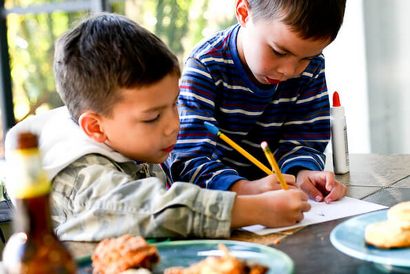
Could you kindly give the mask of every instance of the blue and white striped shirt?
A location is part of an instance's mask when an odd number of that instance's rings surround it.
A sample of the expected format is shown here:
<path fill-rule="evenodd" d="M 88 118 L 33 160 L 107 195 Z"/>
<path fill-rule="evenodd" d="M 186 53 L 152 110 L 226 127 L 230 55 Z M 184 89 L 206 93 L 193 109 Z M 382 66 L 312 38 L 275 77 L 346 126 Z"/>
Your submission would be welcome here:
<path fill-rule="evenodd" d="M 291 173 L 301 169 L 323 170 L 325 160 L 324 151 L 330 137 L 329 102 L 325 78 L 323 56 L 314 57 L 300 77 L 281 82 L 277 85 L 260 85 L 250 78 L 239 58 L 236 43 L 239 24 L 218 33 L 210 39 L 197 46 L 187 60 L 180 84 L 179 106 L 181 125 L 177 145 L 166 163 L 171 172 L 173 181 L 184 181 L 193 183 L 205 188 L 227 190 L 236 181 L 242 179 L 255 180 L 267 175 L 220 139 L 207 131 L 203 124 L 205 120 L 214 123 L 224 133 L 267 166 L 269 165 L 260 147 L 261 141 L 267 141 L 284 173 Z"/>

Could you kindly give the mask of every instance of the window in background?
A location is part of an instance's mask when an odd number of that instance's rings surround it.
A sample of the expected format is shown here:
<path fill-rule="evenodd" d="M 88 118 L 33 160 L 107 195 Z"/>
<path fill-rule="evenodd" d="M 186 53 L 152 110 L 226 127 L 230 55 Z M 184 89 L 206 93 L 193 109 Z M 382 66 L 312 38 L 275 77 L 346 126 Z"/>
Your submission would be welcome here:
<path fill-rule="evenodd" d="M 236 22 L 234 14 L 234 1 L 202 0 L 120 0 L 113 1 L 99 0 L 73 1 L 5 0 L 5 6 L 6 10 L 8 50 L 10 57 L 13 109 L 14 116 L 17 122 L 22 120 L 33 114 L 62 105 L 61 101 L 55 90 L 55 85 L 52 67 L 54 48 L 54 42 L 60 35 L 73 26 L 76 22 L 90 13 L 104 10 L 122 14 L 134 20 L 158 35 L 171 49 L 178 57 L 182 65 L 183 61 L 196 44 L 203 38 Z M 1 157 L 3 144 L 0 149 Z"/>
<path fill-rule="evenodd" d="M 200 40 L 236 22 L 234 14 L 234 0 L 225 1 L 213 0 L 152 0 L 148 1 L 134 0 L 127 0 L 122 5 L 113 5 L 113 11 L 119 13 L 124 14 L 134 20 L 159 36 L 171 49 L 178 57 L 181 63 Z"/>
<path fill-rule="evenodd" d="M 408 0 L 360 0 L 347 2 L 345 22 L 336 41 L 326 50 L 328 81 L 330 91 L 339 90 L 342 96 L 342 101 L 346 108 L 350 149 L 352 153 L 408 153 L 410 149 L 410 113 L 407 103 L 410 96 L 407 90 L 409 85 L 408 66 L 410 55 L 407 50 L 410 43 L 408 28 L 410 18 L 406 13 L 410 6 Z M 53 74 L 51 69 L 53 46 L 53 39 L 72 26 L 77 19 L 93 11 L 106 10 L 126 15 L 155 33 L 168 44 L 179 57 L 181 64 L 197 42 L 213 33 L 234 23 L 234 0 L 75 0 L 69 1 L 53 0 L 0 0 L 0 14 L 6 17 L 8 28 L 7 34 L 9 45 L 13 99 L 13 111 L 18 121 L 44 109 L 56 107 L 61 104 L 55 92 Z M 4 92 L 3 65 L 0 69 L 1 96 Z M 4 118 L 8 109 L 0 109 L 0 116 Z M 0 65 L 5 60 L 1 50 Z M 2 10 L 1 4 L 5 5 L 6 11 Z M 5 33 L 1 28 L 0 37 Z M 0 38 L 0 50 L 3 44 Z M 0 139 L 3 134 L 0 129 Z M 0 108 L 5 108 L 3 103 Z"/>
<path fill-rule="evenodd" d="M 92 11 L 101 10 L 101 5 L 96 4 L 100 2 L 96 0 L 87 1 L 59 2 L 53 1 L 49 2 L 39 1 L 16 0 L 3 2 L 4 6 L 0 5 L 0 11 L 4 16 L 1 25 L 4 37 L 0 40 L 2 57 L 6 53 L 9 58 L 3 58 L 1 65 L 1 72 L 10 78 L 10 87 L 6 87 L 2 82 L 2 104 L 1 109 L 3 125 L 0 135 L 3 141 L 4 132 L 11 126 L 10 122 L 4 123 L 6 121 L 20 121 L 31 115 L 43 109 L 53 108 L 62 105 L 61 101 L 55 90 L 52 67 L 52 62 L 54 51 L 54 41 L 77 20 Z M 2 141 L 0 155 L 2 158 L 4 148 Z M 10 98 L 5 98 L 4 93 L 10 93 Z"/>
<path fill-rule="evenodd" d="M 17 121 L 23 120 L 28 116 L 42 109 L 48 109 L 63 105 L 55 89 L 52 64 L 54 49 L 54 41 L 73 24 L 73 22 L 86 15 L 86 11 L 81 12 L 71 13 L 60 12 L 18 15 L 12 14 L 8 16 L 8 35 L 11 71 L 13 86 L 13 92 L 14 114 Z"/>

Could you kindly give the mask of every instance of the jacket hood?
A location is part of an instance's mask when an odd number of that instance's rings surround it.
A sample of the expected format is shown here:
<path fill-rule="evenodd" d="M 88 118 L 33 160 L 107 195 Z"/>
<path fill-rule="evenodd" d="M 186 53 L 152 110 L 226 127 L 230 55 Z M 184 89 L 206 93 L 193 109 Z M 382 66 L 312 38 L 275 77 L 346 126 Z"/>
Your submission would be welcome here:
<path fill-rule="evenodd" d="M 60 107 L 28 118 L 18 124 L 8 131 L 5 141 L 5 153 L 6 161 L 12 151 L 13 147 L 12 145 L 17 133 L 25 131 L 29 131 L 39 136 L 39 146 L 42 156 L 43 166 L 48 175 L 51 180 L 63 169 L 79 158 L 87 154 L 95 153 L 103 155 L 112 159 L 117 162 L 127 162 L 132 160 L 115 151 L 108 146 L 104 144 L 96 142 L 87 136 L 77 124 L 72 120 L 66 107 Z"/>

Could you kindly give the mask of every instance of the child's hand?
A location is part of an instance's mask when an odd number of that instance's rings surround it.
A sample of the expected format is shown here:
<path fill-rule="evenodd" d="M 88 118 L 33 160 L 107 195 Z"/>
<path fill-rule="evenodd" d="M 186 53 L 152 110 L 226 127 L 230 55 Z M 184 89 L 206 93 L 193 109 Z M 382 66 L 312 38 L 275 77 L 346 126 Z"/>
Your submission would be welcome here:
<path fill-rule="evenodd" d="M 258 194 L 273 190 L 277 190 L 281 189 L 280 183 L 276 175 L 269 175 L 258 180 L 251 181 L 245 180 L 240 180 L 236 182 L 231 186 L 230 190 L 235 192 L 240 195 L 247 195 Z M 293 175 L 283 174 L 284 178 L 288 185 L 290 189 L 297 188 L 295 181 L 295 177 Z"/>
<path fill-rule="evenodd" d="M 296 180 L 297 185 L 304 191 L 313 199 L 319 202 L 324 200 L 327 203 L 338 200 L 345 196 L 347 189 L 345 185 L 339 182 L 335 178 L 334 173 L 325 171 L 318 171 L 302 170 L 298 172 Z"/>
<path fill-rule="evenodd" d="M 302 220 L 303 218 L 303 212 L 310 210 L 310 206 L 307 194 L 298 189 L 291 189 L 287 190 L 270 191 L 256 195 L 238 195 L 235 202 L 232 214 L 232 227 L 239 227 L 248 225 L 259 224 L 271 227 L 277 227 L 293 225 Z"/>

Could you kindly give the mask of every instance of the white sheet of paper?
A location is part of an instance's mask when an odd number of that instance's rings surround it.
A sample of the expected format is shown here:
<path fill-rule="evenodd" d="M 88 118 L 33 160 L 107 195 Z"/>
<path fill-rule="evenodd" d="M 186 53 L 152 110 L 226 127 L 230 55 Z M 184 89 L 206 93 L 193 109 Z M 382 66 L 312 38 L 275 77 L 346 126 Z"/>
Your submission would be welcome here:
<path fill-rule="evenodd" d="M 369 212 L 387 208 L 386 206 L 381 205 L 361 200 L 348 197 L 344 197 L 343 199 L 327 204 L 323 202 L 317 202 L 312 200 L 308 200 L 312 207 L 310 211 L 304 213 L 304 219 L 299 223 L 295 225 L 291 226 L 276 228 L 270 228 L 260 225 L 254 225 L 241 228 L 259 235 L 265 235 L 282 231 L 290 229 L 324 222 L 337 219 Z"/>

